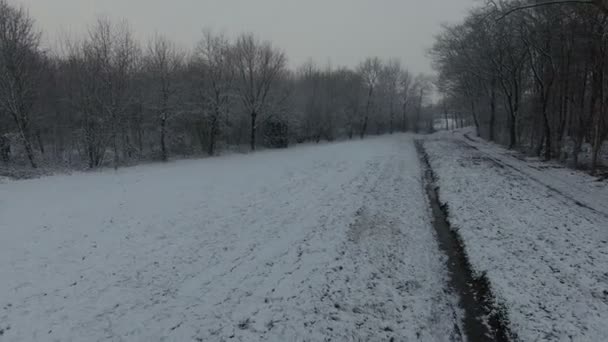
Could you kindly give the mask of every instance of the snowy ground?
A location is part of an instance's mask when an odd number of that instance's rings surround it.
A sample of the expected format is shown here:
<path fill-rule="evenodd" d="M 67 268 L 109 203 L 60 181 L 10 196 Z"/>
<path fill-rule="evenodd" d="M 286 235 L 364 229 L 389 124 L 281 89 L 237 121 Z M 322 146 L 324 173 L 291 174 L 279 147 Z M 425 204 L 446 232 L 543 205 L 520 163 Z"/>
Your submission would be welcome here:
<path fill-rule="evenodd" d="M 225 340 L 248 341 L 412 341 L 438 341 L 459 340 L 455 298 L 446 287 L 445 257 L 439 253 L 421 180 L 421 170 L 410 135 L 398 135 L 362 141 L 310 146 L 238 156 L 137 167 L 122 170 L 20 181 L 3 181 L 0 187 L 0 341 L 221 341 Z M 606 267 L 606 256 L 593 248 L 599 248 L 602 218 L 592 213 L 587 220 L 572 213 L 571 222 L 561 223 L 555 228 L 568 233 L 553 242 L 569 246 L 583 238 L 589 243 L 559 264 L 562 274 L 549 279 L 565 279 L 567 285 L 577 284 L 570 293 L 579 305 L 571 315 L 586 321 L 591 332 L 607 332 L 600 324 L 606 303 L 599 299 L 591 302 L 592 294 L 600 297 L 606 273 L 596 273 L 583 256 L 594 257 Z M 598 309 L 583 316 L 584 305 L 593 305 Z M 559 294 L 562 288 L 551 282 L 549 290 Z M 567 265 L 580 262 L 576 271 Z M 531 230 L 535 235 L 549 232 Z M 555 255 L 546 255 L 553 263 Z"/>
<path fill-rule="evenodd" d="M 528 160 L 494 145 L 477 140 L 471 135 L 465 136 L 461 133 L 442 132 L 428 139 L 424 144 L 439 182 L 441 200 L 449 205 L 451 225 L 461 234 L 473 268 L 480 273 L 485 272 L 499 302 L 505 306 L 511 323 L 511 329 L 522 341 L 608 341 L 608 225 L 608 187 L 590 176 L 553 165 Z"/>

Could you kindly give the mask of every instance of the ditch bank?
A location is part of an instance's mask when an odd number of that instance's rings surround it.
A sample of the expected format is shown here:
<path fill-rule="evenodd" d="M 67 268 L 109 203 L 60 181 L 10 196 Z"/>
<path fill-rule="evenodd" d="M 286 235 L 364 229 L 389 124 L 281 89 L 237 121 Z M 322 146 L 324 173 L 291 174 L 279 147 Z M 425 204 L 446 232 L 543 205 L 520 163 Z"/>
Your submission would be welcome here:
<path fill-rule="evenodd" d="M 464 313 L 463 322 L 464 333 L 469 341 L 473 342 L 480 341 L 497 341 L 501 342 L 516 341 L 516 336 L 508 329 L 509 323 L 506 311 L 497 304 L 486 275 L 476 276 L 473 271 L 466 252 L 464 243 L 458 231 L 452 228 L 449 222 L 449 210 L 447 204 L 440 203 L 439 188 L 435 174 L 432 169 L 428 155 L 421 140 L 416 140 L 415 143 L 417 152 L 423 168 L 423 182 L 432 212 L 433 224 L 440 248 L 448 257 L 447 265 L 448 269 L 450 286 L 458 296 L 460 306 Z"/>

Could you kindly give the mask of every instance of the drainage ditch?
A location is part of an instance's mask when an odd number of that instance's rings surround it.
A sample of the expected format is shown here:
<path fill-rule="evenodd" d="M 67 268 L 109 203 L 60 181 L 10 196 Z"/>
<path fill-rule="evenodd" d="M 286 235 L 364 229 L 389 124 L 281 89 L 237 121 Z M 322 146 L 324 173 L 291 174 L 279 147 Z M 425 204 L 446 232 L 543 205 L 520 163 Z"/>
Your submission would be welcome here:
<path fill-rule="evenodd" d="M 416 140 L 416 148 L 424 170 L 424 185 L 431 207 L 433 218 L 433 225 L 437 236 L 440 249 L 448 256 L 448 269 L 450 281 L 450 285 L 459 297 L 459 303 L 464 312 L 463 323 L 464 332 L 468 341 L 474 342 L 479 341 L 492 341 L 505 342 L 517 340 L 508 328 L 508 320 L 504 309 L 497 307 L 490 285 L 485 274 L 478 277 L 474 275 L 461 238 L 457 231 L 452 228 L 448 219 L 448 206 L 441 203 L 439 196 L 439 188 L 436 181 L 436 177 L 431 167 L 428 155 L 425 150 L 422 141 Z"/>

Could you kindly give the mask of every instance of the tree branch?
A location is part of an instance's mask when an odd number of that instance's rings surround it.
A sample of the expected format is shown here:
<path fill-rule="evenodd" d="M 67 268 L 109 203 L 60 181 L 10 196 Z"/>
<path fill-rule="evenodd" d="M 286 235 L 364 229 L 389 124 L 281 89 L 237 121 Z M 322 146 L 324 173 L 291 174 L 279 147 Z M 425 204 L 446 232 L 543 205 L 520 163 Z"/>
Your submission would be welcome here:
<path fill-rule="evenodd" d="M 508 10 L 501 15 L 496 21 L 500 21 L 511 14 L 519 11 L 534 8 L 546 6 L 558 5 L 567 4 L 579 4 L 594 5 L 600 7 L 603 11 L 608 11 L 603 5 L 602 1 L 594 0 L 562 0 L 560 1 L 550 1 L 515 7 Z"/>

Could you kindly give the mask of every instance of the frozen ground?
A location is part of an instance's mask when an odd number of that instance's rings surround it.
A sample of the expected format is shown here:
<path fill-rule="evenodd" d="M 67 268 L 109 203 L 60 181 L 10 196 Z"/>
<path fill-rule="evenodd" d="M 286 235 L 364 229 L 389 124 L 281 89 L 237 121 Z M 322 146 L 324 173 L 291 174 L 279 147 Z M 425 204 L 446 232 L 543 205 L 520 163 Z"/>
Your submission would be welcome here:
<path fill-rule="evenodd" d="M 446 287 L 445 259 L 439 253 L 421 180 L 421 172 L 411 136 L 398 135 L 362 141 L 313 146 L 212 159 L 135 167 L 122 170 L 20 181 L 3 181 L 0 187 L 0 341 L 252 341 L 439 341 L 460 340 L 455 299 Z M 582 256 L 596 257 L 595 262 L 605 261 L 605 255 L 592 250 L 600 247 L 600 217 L 591 213 L 589 219 L 571 214 L 577 228 L 566 222 L 555 228 L 566 233 L 555 237 L 558 244 L 577 243 L 584 237 L 590 246 L 574 246 L 582 249 L 558 265 L 567 284 L 583 293 L 569 293 L 578 301 L 572 316 L 587 312 L 583 305 L 595 305 L 597 309 L 584 317 L 591 332 L 606 332 L 600 324 L 606 303 L 598 300 L 591 302 L 591 295 L 602 296 L 600 282 L 606 278 Z M 560 294 L 562 288 L 550 282 L 550 290 Z M 581 262 L 575 274 L 570 262 Z M 572 319 L 571 330 L 583 323 Z M 549 232 L 530 230 L 534 235 Z M 555 254 L 546 255 L 554 262 Z"/>
<path fill-rule="evenodd" d="M 448 204 L 452 226 L 457 229 L 462 237 L 474 270 L 487 275 L 498 301 L 505 307 L 511 323 L 511 329 L 522 341 L 608 341 L 608 236 L 608 186 L 590 176 L 553 165 L 527 160 L 494 145 L 479 141 L 470 135 L 442 132 L 426 140 L 425 147 L 439 182 L 441 200 Z"/>

